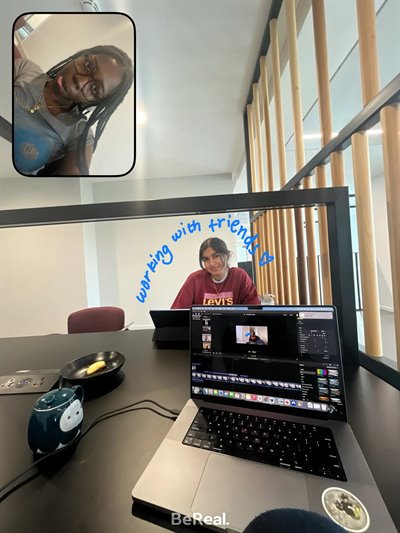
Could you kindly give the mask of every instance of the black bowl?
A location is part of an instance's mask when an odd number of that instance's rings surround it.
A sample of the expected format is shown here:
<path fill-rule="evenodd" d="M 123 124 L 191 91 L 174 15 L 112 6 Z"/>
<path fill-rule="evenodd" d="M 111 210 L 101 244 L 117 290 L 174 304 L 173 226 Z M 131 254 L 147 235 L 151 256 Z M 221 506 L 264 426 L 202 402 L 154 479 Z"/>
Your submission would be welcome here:
<path fill-rule="evenodd" d="M 91 384 L 98 381 L 103 381 L 114 375 L 123 365 L 125 361 L 124 355 L 115 351 L 108 351 L 89 354 L 71 361 L 60 370 L 64 378 L 70 382 L 85 384 L 90 382 Z M 93 362 L 104 361 L 106 366 L 89 375 L 87 373 L 87 369 Z"/>

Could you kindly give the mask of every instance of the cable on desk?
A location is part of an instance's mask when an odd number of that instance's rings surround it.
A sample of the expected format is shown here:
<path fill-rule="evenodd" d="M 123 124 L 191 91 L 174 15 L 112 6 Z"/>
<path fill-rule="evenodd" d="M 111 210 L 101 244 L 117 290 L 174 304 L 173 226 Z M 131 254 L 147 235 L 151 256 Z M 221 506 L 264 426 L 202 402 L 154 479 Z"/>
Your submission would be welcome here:
<path fill-rule="evenodd" d="M 75 445 L 94 427 L 99 423 L 109 418 L 133 411 L 144 410 L 148 410 L 162 417 L 175 421 L 179 413 L 179 410 L 171 410 L 152 400 L 148 399 L 144 399 L 102 414 L 98 417 L 82 432 L 72 441 L 63 447 L 47 454 L 35 461 L 26 469 L 21 473 L 0 487 L 0 493 L 7 489 L 27 473 L 34 467 L 40 464 L 49 458 L 58 455 Z M 6 498 L 25 484 L 36 477 L 40 473 L 37 472 L 26 480 L 22 482 L 17 486 L 8 490 L 3 496 L 0 496 L 0 503 L 2 503 Z M 159 412 L 151 407 L 146 406 L 134 407 L 145 402 L 149 402 L 166 411 L 174 415 L 173 417 Z"/>

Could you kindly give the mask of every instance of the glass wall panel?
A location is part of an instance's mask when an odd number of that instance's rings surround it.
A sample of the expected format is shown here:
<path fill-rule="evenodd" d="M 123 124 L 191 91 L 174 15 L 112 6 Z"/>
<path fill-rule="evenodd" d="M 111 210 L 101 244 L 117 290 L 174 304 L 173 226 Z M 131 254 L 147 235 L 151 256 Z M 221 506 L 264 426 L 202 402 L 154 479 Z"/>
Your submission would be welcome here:
<path fill-rule="evenodd" d="M 369 164 L 370 168 L 375 242 L 380 314 L 382 333 L 383 354 L 393 365 L 397 365 L 395 340 L 392 285 L 389 242 L 386 203 L 385 182 L 383 163 L 381 126 L 379 122 L 368 134 L 369 154 Z M 354 182 L 352 152 L 350 146 L 344 153 L 345 171 L 347 183 L 349 187 L 351 224 L 353 255 L 353 264 L 355 279 L 356 301 L 359 343 L 360 349 L 365 350 L 363 313 L 363 301 L 361 289 L 361 280 L 356 203 Z M 385 363 L 385 359 L 381 362 Z"/>
<path fill-rule="evenodd" d="M 68 314 L 86 306 L 115 305 L 124 308 L 127 322 L 135 321 L 135 328 L 151 327 L 150 309 L 170 308 L 179 290 L 190 273 L 199 269 L 199 246 L 208 237 L 217 237 L 223 239 L 232 253 L 230 264 L 235 267 L 239 263 L 251 273 L 252 254 L 259 242 L 261 252 L 264 245 L 257 236 L 251 237 L 248 212 L 226 214 L 187 216 L 178 216 L 117 221 L 16 228 L 0 230 L 0 238 L 2 243 L 0 289 L 2 300 L 1 336 L 20 336 L 56 333 L 65 333 Z"/>
<path fill-rule="evenodd" d="M 381 88 L 385 87 L 391 80 L 399 74 L 400 70 L 400 2 L 397 0 L 386 0 L 380 9 L 377 14 L 377 21 L 376 26 L 380 84 Z"/>

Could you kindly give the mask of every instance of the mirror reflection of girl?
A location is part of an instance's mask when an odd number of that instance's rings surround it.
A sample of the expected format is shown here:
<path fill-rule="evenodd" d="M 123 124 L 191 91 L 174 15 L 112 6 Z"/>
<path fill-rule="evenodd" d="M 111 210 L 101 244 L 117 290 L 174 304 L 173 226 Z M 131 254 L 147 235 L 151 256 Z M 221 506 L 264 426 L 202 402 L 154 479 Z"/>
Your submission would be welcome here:
<path fill-rule="evenodd" d="M 104 129 L 111 115 L 121 103 L 132 85 L 134 77 L 132 61 L 125 52 L 112 45 L 99 45 L 78 52 L 60 62 L 45 73 L 34 62 L 23 58 L 14 61 L 14 119 L 13 158 L 16 169 L 23 174 L 30 175 L 59 176 L 80 176 L 89 175 L 89 168 L 93 153 Z M 96 129 L 94 134 L 92 128 L 96 123 Z"/>
<path fill-rule="evenodd" d="M 229 259 L 232 254 L 223 240 L 215 237 L 206 239 L 201 245 L 199 252 L 199 262 L 201 269 L 190 274 L 172 304 L 171 308 L 189 308 L 192 304 L 211 305 L 259 304 L 260 300 L 255 287 L 249 275 L 241 268 L 229 266 Z"/>

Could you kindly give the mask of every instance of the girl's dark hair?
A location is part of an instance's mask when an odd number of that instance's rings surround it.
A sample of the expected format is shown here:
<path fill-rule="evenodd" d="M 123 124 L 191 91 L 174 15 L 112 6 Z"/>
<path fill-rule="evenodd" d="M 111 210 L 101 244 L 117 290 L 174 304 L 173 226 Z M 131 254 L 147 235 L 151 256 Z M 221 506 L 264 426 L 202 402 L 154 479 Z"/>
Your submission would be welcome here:
<path fill-rule="evenodd" d="M 99 54 L 107 55 L 115 59 L 123 68 L 123 75 L 121 83 L 116 89 L 97 104 L 76 104 L 81 115 L 84 116 L 88 108 L 92 111 L 86 123 L 78 142 L 77 148 L 78 162 L 79 168 L 83 175 L 89 174 L 88 168 L 85 155 L 87 138 L 90 127 L 97 122 L 94 138 L 94 150 L 110 117 L 123 100 L 132 85 L 134 78 L 134 69 L 132 61 L 128 55 L 120 49 L 112 45 L 98 45 L 90 48 L 82 50 L 76 53 L 52 67 L 46 74 L 51 78 L 55 78 L 58 72 L 69 62 L 82 55 Z"/>
<path fill-rule="evenodd" d="M 212 237 L 214 238 L 209 238 L 204 241 L 201 245 L 199 251 L 199 263 L 201 268 L 204 269 L 202 264 L 202 260 L 203 254 L 206 249 L 210 247 L 222 256 L 225 266 L 228 266 L 228 262 L 230 255 L 231 257 L 232 252 L 228 250 L 226 243 L 220 238 Z"/>

